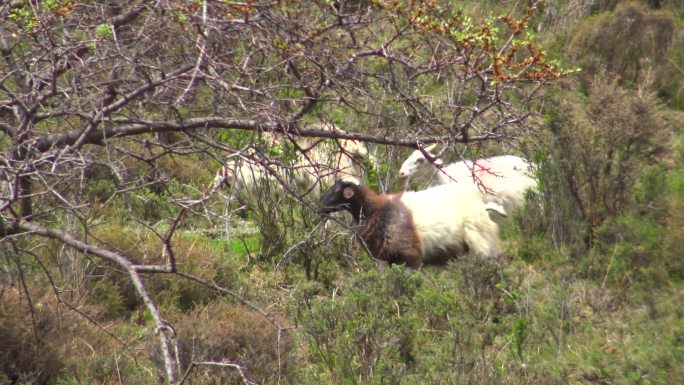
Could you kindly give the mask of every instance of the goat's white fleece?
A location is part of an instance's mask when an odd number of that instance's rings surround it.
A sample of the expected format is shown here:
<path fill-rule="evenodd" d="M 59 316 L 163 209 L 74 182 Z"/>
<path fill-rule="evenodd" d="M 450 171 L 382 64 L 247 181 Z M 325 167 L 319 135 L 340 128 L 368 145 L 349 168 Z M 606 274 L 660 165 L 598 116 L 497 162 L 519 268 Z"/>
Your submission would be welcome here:
<path fill-rule="evenodd" d="M 465 252 L 465 245 L 468 245 L 469 251 L 483 257 L 494 257 L 500 252 L 498 233 L 498 226 L 490 219 L 487 209 L 492 209 L 483 200 L 478 190 L 469 185 L 463 184 L 446 184 L 429 188 L 425 190 L 406 192 L 401 195 L 400 199 L 412 213 L 414 226 L 420 238 L 423 257 L 428 258 L 438 249 L 445 250 L 449 249 Z"/>
<path fill-rule="evenodd" d="M 475 185 L 473 174 L 486 190 L 481 192 L 485 201 L 499 203 L 508 211 L 523 205 L 525 201 L 525 193 L 528 189 L 534 191 L 537 187 L 537 182 L 531 175 L 535 166 L 519 156 L 505 155 L 475 160 L 459 161 L 449 164 L 440 170 L 432 163 L 426 160 L 422 152 L 415 150 L 403 163 L 400 170 L 400 176 L 409 178 L 422 177 L 431 178 L 433 183 L 439 185 L 458 182 L 464 184 Z"/>

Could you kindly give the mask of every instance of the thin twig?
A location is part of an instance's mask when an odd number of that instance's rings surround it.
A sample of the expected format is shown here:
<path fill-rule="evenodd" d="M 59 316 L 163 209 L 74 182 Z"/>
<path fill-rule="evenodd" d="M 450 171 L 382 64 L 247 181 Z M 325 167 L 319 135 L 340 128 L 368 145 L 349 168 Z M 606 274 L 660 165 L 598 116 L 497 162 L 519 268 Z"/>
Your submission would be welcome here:
<path fill-rule="evenodd" d="M 201 362 L 192 362 L 177 385 L 183 385 L 190 375 L 195 368 L 199 366 L 216 366 L 220 367 L 236 369 L 238 372 L 241 378 L 246 385 L 259 385 L 256 383 L 248 380 L 244 372 L 242 367 L 240 365 L 228 362 L 219 362 L 203 361 Z"/>

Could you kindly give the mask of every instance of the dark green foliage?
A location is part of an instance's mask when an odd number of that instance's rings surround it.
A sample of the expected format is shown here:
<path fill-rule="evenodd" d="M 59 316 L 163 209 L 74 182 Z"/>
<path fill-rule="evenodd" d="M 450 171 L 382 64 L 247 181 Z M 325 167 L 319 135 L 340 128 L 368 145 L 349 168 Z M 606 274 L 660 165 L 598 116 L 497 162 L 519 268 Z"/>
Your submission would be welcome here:
<path fill-rule="evenodd" d="M 126 219 L 131 214 L 144 220 L 160 221 L 160 220 L 172 217 L 173 211 L 175 211 L 174 207 L 168 203 L 168 199 L 164 193 L 159 193 L 146 189 L 142 189 L 132 197 L 130 214 L 126 215 Z"/>
<path fill-rule="evenodd" d="M 596 231 L 598 239 L 597 246 L 605 264 L 607 256 L 608 265 L 602 266 L 602 270 L 605 271 L 604 282 L 623 288 L 628 286 L 635 281 L 641 281 L 648 287 L 654 287 L 665 282 L 662 278 L 663 256 L 663 246 L 662 242 L 666 229 L 657 223 L 645 217 L 636 215 L 624 215 L 608 221 Z"/>
<path fill-rule="evenodd" d="M 663 240 L 666 253 L 664 254 L 666 258 L 664 262 L 667 267 L 667 271 L 679 280 L 684 280 L 684 260 L 681 256 L 684 249 L 684 191 L 682 182 L 684 181 L 684 168 L 681 167 L 673 172 L 671 185 L 672 191 L 668 209 L 667 224 L 667 231 Z"/>
<path fill-rule="evenodd" d="M 514 372 L 520 373 L 520 364 L 528 361 L 528 342 L 534 331 L 526 309 L 527 294 L 520 293 L 501 280 L 503 272 L 488 263 L 479 262 L 456 264 L 444 272 L 426 270 L 423 274 L 396 265 L 381 272 L 372 271 L 359 274 L 340 290 L 335 297 L 316 300 L 312 298 L 302 301 L 297 316 L 309 347 L 309 361 L 302 375 L 302 383 L 324 382 L 337 384 L 356 383 L 383 384 L 436 383 L 481 384 L 510 380 Z M 534 369 L 522 376 L 530 378 L 539 378 Z M 500 372 L 500 365 L 506 366 L 511 372 Z M 470 277 L 459 278 L 466 272 L 470 272 Z M 554 383 L 552 378 L 544 383 Z"/>
<path fill-rule="evenodd" d="M 529 325 L 529 319 L 525 316 L 518 318 L 513 322 L 512 331 L 512 344 L 511 344 L 513 352 L 518 358 L 521 362 L 524 360 L 523 353 L 523 348 L 527 338 Z"/>
<path fill-rule="evenodd" d="M 300 321 L 310 342 L 310 350 L 314 353 L 310 358 L 313 364 L 326 369 L 325 377 L 312 371 L 307 376 L 315 375 L 334 383 L 346 383 L 358 379 L 367 384 L 375 376 L 400 379 L 413 362 L 412 351 L 416 318 L 406 314 L 411 303 L 411 299 L 420 285 L 420 280 L 415 272 L 407 271 L 400 267 L 393 267 L 387 270 L 387 274 L 379 275 L 376 271 L 360 275 L 351 281 L 345 290 L 349 293 L 338 300 L 309 301 L 300 314 Z"/>
<path fill-rule="evenodd" d="M 118 286 L 119 282 L 115 280 L 107 279 L 103 279 L 92 282 L 92 298 L 94 302 L 103 305 L 103 313 L 97 317 L 101 320 L 114 319 L 120 317 L 126 313 L 131 308 L 127 308 L 131 305 L 126 303 L 125 292 Z M 125 288 L 131 290 L 130 286 Z"/>

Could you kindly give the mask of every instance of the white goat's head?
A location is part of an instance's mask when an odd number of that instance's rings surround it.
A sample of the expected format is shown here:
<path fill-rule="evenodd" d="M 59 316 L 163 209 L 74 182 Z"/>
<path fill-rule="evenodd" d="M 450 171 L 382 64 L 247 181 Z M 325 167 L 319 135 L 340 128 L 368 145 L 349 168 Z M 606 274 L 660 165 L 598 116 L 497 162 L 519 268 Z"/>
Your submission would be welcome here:
<path fill-rule="evenodd" d="M 437 159 L 433 162 L 425 158 L 424 154 L 419 150 L 415 150 L 403 163 L 398 174 L 402 178 L 407 178 L 411 179 L 422 176 L 430 176 L 434 171 L 436 166 L 441 166 L 443 163 L 441 159 Z M 436 147 L 436 143 L 422 149 L 433 157 L 435 156 L 430 152 Z"/>

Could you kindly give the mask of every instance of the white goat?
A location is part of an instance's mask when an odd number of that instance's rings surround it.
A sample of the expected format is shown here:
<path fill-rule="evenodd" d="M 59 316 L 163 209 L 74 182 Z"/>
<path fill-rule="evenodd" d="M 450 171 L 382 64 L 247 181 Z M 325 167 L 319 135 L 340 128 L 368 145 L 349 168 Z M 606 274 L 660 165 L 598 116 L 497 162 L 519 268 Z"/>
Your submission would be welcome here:
<path fill-rule="evenodd" d="M 497 202 L 503 205 L 505 210 L 509 211 L 523 205 L 525 201 L 525 193 L 528 189 L 535 190 L 538 182 L 531 176 L 535 166 L 526 160 L 516 156 L 508 155 L 472 160 L 460 161 L 444 166 L 442 160 L 438 158 L 432 162 L 426 158 L 420 150 L 415 150 L 403 163 L 399 172 L 400 177 L 412 179 L 419 177 L 430 177 L 433 184 L 464 183 L 481 184 L 485 200 Z M 436 145 L 432 145 L 424 149 L 427 154 L 434 158 L 431 152 Z"/>
<path fill-rule="evenodd" d="M 211 186 L 211 191 L 224 186 L 229 188 L 244 202 L 253 205 L 266 196 L 271 196 L 276 203 L 284 196 L 285 192 L 283 185 L 274 175 L 274 173 L 281 179 L 284 175 L 283 170 L 279 167 L 272 167 L 269 171 L 262 165 L 247 157 L 240 156 L 236 156 L 217 170 L 216 174 Z"/>
<path fill-rule="evenodd" d="M 365 145 L 360 142 L 349 140 L 338 140 L 337 143 L 330 141 L 324 141 L 317 144 L 304 154 L 299 153 L 295 166 L 299 170 L 295 173 L 295 177 L 299 184 L 313 190 L 316 194 L 320 193 L 321 187 L 327 187 L 334 184 L 336 180 L 345 179 L 363 180 L 364 164 L 366 158 L 374 168 L 376 159 L 370 155 Z"/>
<path fill-rule="evenodd" d="M 303 138 L 296 142 L 297 148 L 296 158 L 290 165 L 272 166 L 268 171 L 260 164 L 244 157 L 235 157 L 236 161 L 222 166 L 216 173 L 212 186 L 212 190 L 222 185 L 230 186 L 238 192 L 244 192 L 248 194 L 258 193 L 259 187 L 265 183 L 270 187 L 272 192 L 282 196 L 285 191 L 281 182 L 285 183 L 287 189 L 305 196 L 309 194 L 316 199 L 320 194 L 322 186 L 330 186 L 338 179 L 363 180 L 364 160 L 368 159 L 371 165 L 375 165 L 375 159 L 368 151 L 364 143 L 351 140 L 315 140 Z M 273 147 L 281 145 L 282 137 L 272 133 L 265 133 L 264 138 L 269 146 Z M 335 129 L 330 126 L 314 126 L 319 129 Z"/>

